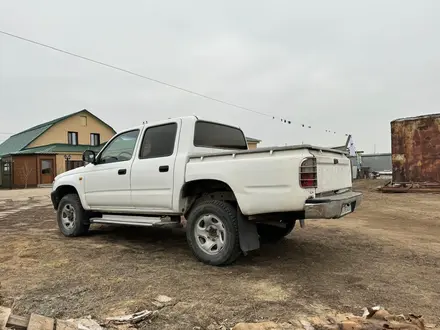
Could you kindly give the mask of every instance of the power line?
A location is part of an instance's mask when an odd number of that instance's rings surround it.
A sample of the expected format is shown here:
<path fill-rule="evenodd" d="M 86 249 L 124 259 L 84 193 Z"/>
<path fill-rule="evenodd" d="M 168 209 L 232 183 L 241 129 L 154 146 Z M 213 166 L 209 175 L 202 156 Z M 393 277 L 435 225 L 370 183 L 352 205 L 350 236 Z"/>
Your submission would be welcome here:
<path fill-rule="evenodd" d="M 100 65 L 132 75 L 145 79 L 182 91 L 217 102 L 247 111 L 251 112 L 265 116 L 272 117 L 271 115 L 255 110 L 242 106 L 225 101 L 212 97 L 184 88 L 156 79 L 125 69 L 109 64 L 99 61 L 80 55 L 58 48 L 13 34 L 0 30 L 0 33 L 18 39 L 53 50 L 59 52 L 94 63 Z"/>
<path fill-rule="evenodd" d="M 4 31 L 0 30 L 1 34 L 27 42 L 36 45 L 46 48 L 71 56 L 87 61 L 109 68 L 135 76 L 169 87 L 191 94 L 213 101 L 243 110 L 274 119 L 277 118 L 281 119 L 281 122 L 291 124 L 293 121 L 288 120 L 283 117 L 277 116 L 256 110 L 219 99 L 172 84 L 147 76 L 138 73 L 113 65 L 109 64 L 84 56 L 77 54 L 43 43 L 33 40 L 14 34 Z M 304 128 L 312 128 L 310 125 L 300 124 Z M 332 133 L 336 134 L 336 132 L 332 130 L 325 130 L 326 133 Z M 345 134 L 346 136 L 349 134 Z"/>

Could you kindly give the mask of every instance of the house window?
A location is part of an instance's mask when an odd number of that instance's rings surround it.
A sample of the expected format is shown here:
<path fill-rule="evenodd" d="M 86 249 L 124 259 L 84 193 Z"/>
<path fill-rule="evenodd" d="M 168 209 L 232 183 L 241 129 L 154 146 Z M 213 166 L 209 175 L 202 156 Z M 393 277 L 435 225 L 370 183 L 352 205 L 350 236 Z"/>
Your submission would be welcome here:
<path fill-rule="evenodd" d="M 3 170 L 4 174 L 9 174 L 10 172 L 10 163 L 4 163 L 4 167 Z"/>
<path fill-rule="evenodd" d="M 68 144 L 74 145 L 78 145 L 78 132 L 68 132 Z"/>
<path fill-rule="evenodd" d="M 90 145 L 95 146 L 101 145 L 100 144 L 100 134 L 96 133 L 91 133 L 90 136 Z"/>
<path fill-rule="evenodd" d="M 51 174 L 52 170 L 52 160 L 42 160 L 41 163 L 41 174 Z"/>

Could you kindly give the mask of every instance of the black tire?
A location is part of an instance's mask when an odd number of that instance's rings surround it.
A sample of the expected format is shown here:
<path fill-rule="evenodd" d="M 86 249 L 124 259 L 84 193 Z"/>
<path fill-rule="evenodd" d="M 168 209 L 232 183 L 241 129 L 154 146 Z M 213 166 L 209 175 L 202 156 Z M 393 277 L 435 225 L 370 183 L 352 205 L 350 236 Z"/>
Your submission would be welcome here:
<path fill-rule="evenodd" d="M 260 240 L 265 243 L 273 243 L 277 242 L 292 232 L 293 228 L 294 230 L 296 220 L 294 220 L 286 223 L 286 227 L 284 228 L 267 224 L 259 223 L 257 225 L 257 231 L 260 237 Z"/>
<path fill-rule="evenodd" d="M 74 237 L 84 235 L 88 232 L 90 225 L 88 222 L 87 212 L 83 208 L 80 200 L 78 195 L 74 194 L 68 194 L 63 197 L 60 202 L 57 211 L 57 220 L 58 226 L 61 232 L 65 236 L 70 237 Z M 67 217 L 71 224 L 69 227 L 66 222 L 62 220 L 67 218 L 65 216 L 70 214 L 74 214 L 71 218 Z"/>
<path fill-rule="evenodd" d="M 187 218 L 186 235 L 188 243 L 193 253 L 198 260 L 210 265 L 218 266 L 231 264 L 240 256 L 241 252 L 239 241 L 239 233 L 237 215 L 237 209 L 232 204 L 218 200 L 201 200 L 191 210 Z M 224 231 L 224 246 L 215 254 L 210 254 L 200 247 L 198 241 L 201 243 L 204 240 L 196 233 L 197 225 L 202 221 L 202 217 L 207 215 L 212 215 L 211 220 L 214 217 L 221 222 L 223 233 Z"/>

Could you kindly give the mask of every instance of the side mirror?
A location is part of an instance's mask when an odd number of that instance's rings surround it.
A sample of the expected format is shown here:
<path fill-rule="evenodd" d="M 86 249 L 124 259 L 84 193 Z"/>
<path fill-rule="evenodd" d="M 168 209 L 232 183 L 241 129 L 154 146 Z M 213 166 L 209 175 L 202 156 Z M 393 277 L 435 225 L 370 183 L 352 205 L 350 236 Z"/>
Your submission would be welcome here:
<path fill-rule="evenodd" d="M 85 150 L 82 156 L 82 160 L 85 162 L 95 164 L 96 162 L 96 155 L 94 151 L 92 150 Z"/>

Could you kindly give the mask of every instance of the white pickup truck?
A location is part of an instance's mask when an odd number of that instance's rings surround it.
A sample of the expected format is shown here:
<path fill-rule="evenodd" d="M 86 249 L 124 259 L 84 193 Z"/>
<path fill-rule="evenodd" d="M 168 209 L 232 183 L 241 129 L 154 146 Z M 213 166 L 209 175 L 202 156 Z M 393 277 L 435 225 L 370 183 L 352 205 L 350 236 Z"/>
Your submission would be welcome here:
<path fill-rule="evenodd" d="M 349 159 L 340 151 L 306 145 L 248 149 L 244 134 L 239 128 L 202 120 L 192 116 L 151 123 L 123 131 L 114 136 L 97 155 L 92 151 L 86 151 L 82 158 L 88 165 L 60 174 L 55 178 L 51 195 L 52 202 L 57 214 L 58 227 L 65 236 L 77 236 L 86 234 L 92 223 L 144 226 L 180 226 L 182 215 L 187 219 L 186 234 L 188 243 L 195 256 L 203 262 L 213 265 L 224 265 L 234 262 L 240 254 L 260 248 L 260 240 L 277 241 L 291 232 L 297 220 L 312 219 L 336 219 L 352 212 L 360 205 L 362 194 L 352 191 L 351 168 Z"/>

